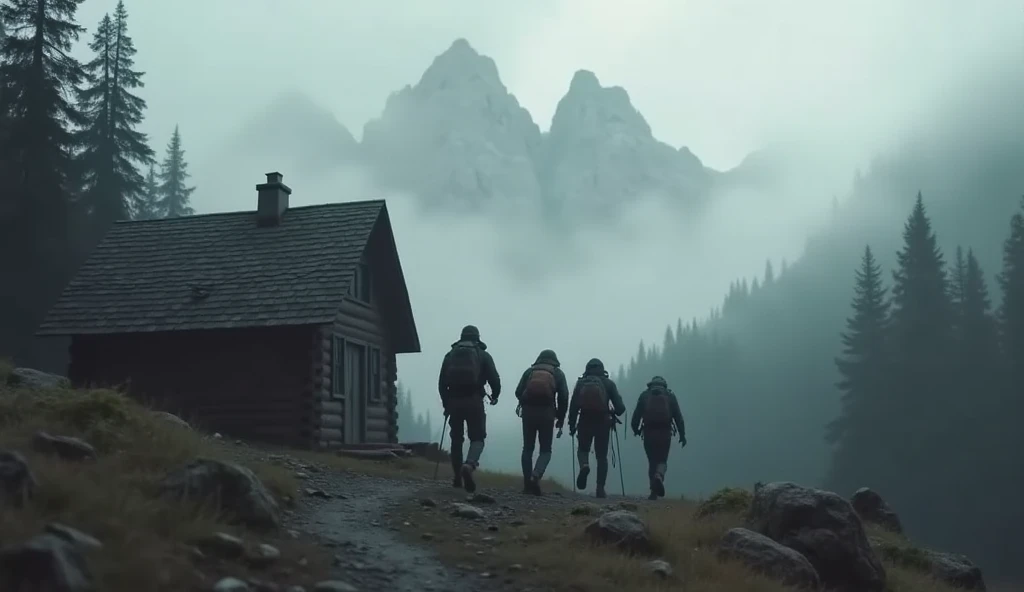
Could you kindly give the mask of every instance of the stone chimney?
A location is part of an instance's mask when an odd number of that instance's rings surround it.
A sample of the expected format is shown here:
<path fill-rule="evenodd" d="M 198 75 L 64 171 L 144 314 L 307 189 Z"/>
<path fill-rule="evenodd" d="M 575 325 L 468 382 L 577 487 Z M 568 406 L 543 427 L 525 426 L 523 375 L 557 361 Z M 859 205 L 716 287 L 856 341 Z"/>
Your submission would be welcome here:
<path fill-rule="evenodd" d="M 274 226 L 279 225 L 288 206 L 291 189 L 282 183 L 283 175 L 278 172 L 266 173 L 266 182 L 256 186 L 258 193 L 257 216 L 257 225 L 262 226 Z"/>

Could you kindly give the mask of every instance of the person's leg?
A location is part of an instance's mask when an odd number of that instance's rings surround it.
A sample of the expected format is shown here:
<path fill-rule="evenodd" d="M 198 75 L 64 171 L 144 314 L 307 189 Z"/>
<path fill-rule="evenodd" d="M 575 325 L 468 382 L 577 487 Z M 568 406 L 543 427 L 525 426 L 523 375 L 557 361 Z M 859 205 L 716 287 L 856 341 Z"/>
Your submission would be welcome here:
<path fill-rule="evenodd" d="M 608 472 L 608 453 L 611 434 L 611 430 L 604 425 L 600 425 L 595 427 L 594 442 L 594 449 L 597 465 L 597 484 L 596 493 L 597 497 L 606 497 L 605 488 Z"/>
<path fill-rule="evenodd" d="M 533 470 L 533 456 L 536 438 L 536 425 L 530 416 L 527 409 L 522 409 L 523 445 L 521 459 L 521 465 L 524 482 L 524 493 L 528 493 L 531 487 L 530 483 Z"/>
<path fill-rule="evenodd" d="M 552 456 L 552 450 L 554 431 L 554 416 L 553 409 L 544 408 L 543 413 L 539 413 L 536 424 L 536 429 L 539 441 L 540 451 L 532 476 L 532 490 L 534 494 L 538 495 L 542 494 L 539 484 L 543 477 Z"/>
<path fill-rule="evenodd" d="M 650 443 L 651 452 L 649 457 L 653 466 L 652 477 L 652 492 L 659 497 L 665 496 L 664 480 L 667 464 L 668 453 L 671 446 L 672 436 L 670 429 L 662 429 L 656 431 L 651 434 Z"/>
<path fill-rule="evenodd" d="M 576 483 L 577 489 L 582 490 L 586 489 L 587 485 L 587 481 L 590 471 L 589 461 L 591 446 L 595 435 L 593 427 L 586 419 L 581 417 L 577 425 L 577 431 L 578 447 L 577 454 L 579 465 L 579 471 Z"/>
<path fill-rule="evenodd" d="M 651 436 L 650 431 L 645 430 L 643 442 L 644 450 L 648 460 L 648 471 L 650 495 L 648 499 L 657 499 L 655 480 L 657 463 L 657 457 L 654 445 L 656 438 Z"/>
<path fill-rule="evenodd" d="M 458 487 L 463 487 L 461 468 L 463 464 L 464 422 L 463 412 L 453 405 L 448 418 L 451 441 L 450 459 L 453 471 L 453 486 Z"/>
<path fill-rule="evenodd" d="M 473 402 L 467 413 L 467 432 L 470 443 L 469 449 L 461 471 L 464 487 L 468 493 L 473 493 L 476 488 L 473 473 L 479 465 L 479 459 L 483 451 L 486 437 L 486 414 L 482 398 Z"/>

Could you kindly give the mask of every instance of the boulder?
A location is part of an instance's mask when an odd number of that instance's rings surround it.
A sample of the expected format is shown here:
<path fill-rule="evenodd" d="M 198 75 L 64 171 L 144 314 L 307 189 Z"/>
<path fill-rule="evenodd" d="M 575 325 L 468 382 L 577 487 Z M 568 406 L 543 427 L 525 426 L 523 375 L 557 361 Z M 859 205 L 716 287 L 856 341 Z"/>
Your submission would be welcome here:
<path fill-rule="evenodd" d="M 7 384 L 10 386 L 34 389 L 45 389 L 70 388 L 70 382 L 65 377 L 29 368 L 15 368 L 7 378 Z"/>
<path fill-rule="evenodd" d="M 654 546 L 648 527 L 636 513 L 624 510 L 615 510 L 603 514 L 586 527 L 585 534 L 593 541 L 600 544 L 611 544 L 624 551 L 631 553 L 647 554 L 654 551 Z"/>
<path fill-rule="evenodd" d="M 748 525 L 755 531 L 799 552 L 811 562 L 825 586 L 839 591 L 882 592 L 886 586 L 886 575 L 881 562 L 870 544 L 861 521 L 851 503 L 835 493 L 802 486 L 789 482 L 777 482 L 756 487 L 748 517 Z"/>
<path fill-rule="evenodd" d="M 821 581 L 817 572 L 805 556 L 790 548 L 782 545 L 765 536 L 744 528 L 734 528 L 726 532 L 720 543 L 717 556 L 724 560 L 738 560 L 752 570 L 776 579 L 787 585 L 813 590 L 821 589 Z"/>
<path fill-rule="evenodd" d="M 26 460 L 20 453 L 12 451 L 0 451 L 0 504 L 9 505 L 15 507 L 20 507 L 33 496 L 37 483 Z"/>
<path fill-rule="evenodd" d="M 35 450 L 42 453 L 55 455 L 65 460 L 73 461 L 92 460 L 96 458 L 96 452 L 93 446 L 87 442 L 78 438 L 67 436 L 52 435 L 44 431 L 37 431 L 33 438 L 33 446 Z"/>
<path fill-rule="evenodd" d="M 196 500 L 217 500 L 220 510 L 232 513 L 240 521 L 251 527 L 262 528 L 275 528 L 281 525 L 280 510 L 277 503 L 254 473 L 247 468 L 236 464 L 210 459 L 197 459 L 180 469 L 173 471 L 166 476 L 160 487 L 162 494 Z"/>
<path fill-rule="evenodd" d="M 987 590 L 983 577 L 981 569 L 965 556 L 957 554 L 925 550 L 924 553 L 930 564 L 930 572 L 937 579 L 958 588 L 983 592 Z"/>
<path fill-rule="evenodd" d="M 889 506 L 879 494 L 873 490 L 865 487 L 857 490 L 850 500 L 853 507 L 863 521 L 876 524 L 890 531 L 901 534 L 904 532 L 899 516 Z"/>
<path fill-rule="evenodd" d="M 51 525 L 55 528 L 34 537 L 23 544 L 0 549 L 0 590 L 44 590 L 58 592 L 94 592 L 97 588 L 82 554 L 84 550 L 102 545 L 90 536 L 61 525 Z"/>

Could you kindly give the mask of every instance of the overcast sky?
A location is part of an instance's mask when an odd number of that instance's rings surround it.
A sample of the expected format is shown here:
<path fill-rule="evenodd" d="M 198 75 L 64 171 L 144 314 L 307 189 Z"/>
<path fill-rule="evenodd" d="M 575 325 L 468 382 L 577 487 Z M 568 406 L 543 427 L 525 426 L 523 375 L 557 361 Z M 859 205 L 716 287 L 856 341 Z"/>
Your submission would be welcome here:
<path fill-rule="evenodd" d="M 131 30 L 139 51 L 138 66 L 148 72 L 145 96 L 150 105 L 146 127 L 161 150 L 175 122 L 181 125 L 187 148 L 197 155 L 282 89 L 299 88 L 327 106 L 360 138 L 363 123 L 379 114 L 388 93 L 417 80 L 432 58 L 461 36 L 497 62 L 503 80 L 544 130 L 575 69 L 595 70 L 603 84 L 623 85 L 660 138 L 676 146 L 687 145 L 708 165 L 723 169 L 737 164 L 747 152 L 781 136 L 832 134 L 867 154 L 895 127 L 926 108 L 968 69 L 979 67 L 985 54 L 1008 51 L 1008 39 L 1024 30 L 1022 0 L 770 0 L 519 0 L 511 2 L 392 0 L 373 2 L 347 0 L 127 0 Z M 85 0 L 78 17 L 91 33 L 103 13 L 114 8 L 117 0 Z"/>

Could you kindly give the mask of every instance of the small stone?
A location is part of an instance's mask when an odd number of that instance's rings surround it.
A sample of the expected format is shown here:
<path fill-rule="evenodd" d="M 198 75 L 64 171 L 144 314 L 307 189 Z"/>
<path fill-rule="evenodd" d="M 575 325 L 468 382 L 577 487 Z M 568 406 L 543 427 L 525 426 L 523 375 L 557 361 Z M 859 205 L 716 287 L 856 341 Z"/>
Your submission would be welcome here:
<path fill-rule="evenodd" d="M 494 574 L 493 574 L 489 572 L 484 572 L 480 574 L 481 579 L 482 578 L 489 579 L 494 577 Z"/>
<path fill-rule="evenodd" d="M 485 518 L 485 514 L 483 510 L 474 506 L 467 504 L 457 503 L 453 505 L 453 510 L 452 515 L 454 516 L 472 520 L 476 520 Z"/>
<path fill-rule="evenodd" d="M 301 557 L 297 562 L 297 563 L 300 567 L 304 567 L 308 566 L 308 559 L 305 557 Z"/>
<path fill-rule="evenodd" d="M 323 490 L 314 488 L 306 488 L 305 491 L 306 495 L 311 497 L 330 498 L 331 496 Z"/>
<path fill-rule="evenodd" d="M 297 585 L 287 587 L 286 592 L 306 592 L 305 588 L 301 586 Z"/>
<path fill-rule="evenodd" d="M 523 566 L 520 564 L 513 564 L 509 566 L 509 570 L 515 572 L 520 572 L 523 570 Z"/>
<path fill-rule="evenodd" d="M 496 525 L 491 524 L 493 525 L 488 525 L 487 530 L 490 531 L 495 532 L 499 530 L 499 527 Z"/>
<path fill-rule="evenodd" d="M 469 502 L 474 503 L 488 504 L 492 504 L 496 503 L 496 499 L 489 495 L 482 493 L 475 493 L 467 498 Z"/>
<path fill-rule="evenodd" d="M 275 547 L 268 544 L 259 544 L 253 551 L 249 553 L 248 558 L 251 563 L 258 566 L 263 566 L 268 565 L 278 560 L 281 556 L 281 552 Z"/>
<path fill-rule="evenodd" d="M 425 532 L 421 534 L 421 538 L 424 540 L 432 540 L 436 537 L 432 533 L 426 532 Z"/>
<path fill-rule="evenodd" d="M 251 588 L 247 582 L 233 577 L 225 577 L 218 581 L 212 588 L 213 592 L 251 592 Z"/>
<path fill-rule="evenodd" d="M 653 573 L 664 578 L 671 576 L 673 572 L 671 565 L 667 562 L 663 560 L 652 560 L 647 565 L 648 570 Z"/>
<path fill-rule="evenodd" d="M 420 505 L 426 507 L 436 507 L 437 505 L 436 501 L 433 500 L 428 498 L 422 498 L 424 499 L 420 499 Z"/>
<path fill-rule="evenodd" d="M 219 532 L 215 532 L 208 536 L 194 541 L 195 546 L 199 548 L 204 553 L 218 557 L 228 559 L 232 559 L 240 557 L 245 553 L 245 546 L 243 540 L 227 533 Z"/>

